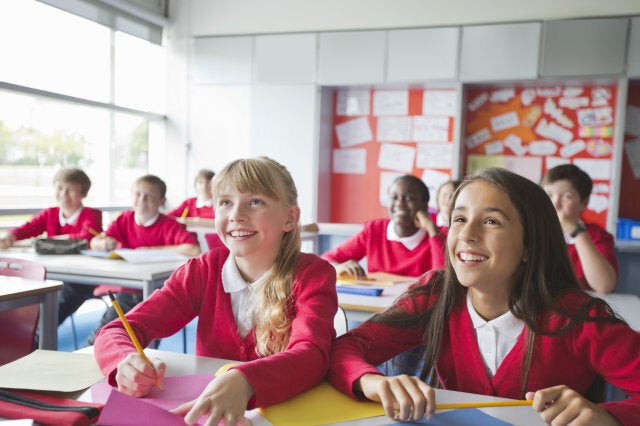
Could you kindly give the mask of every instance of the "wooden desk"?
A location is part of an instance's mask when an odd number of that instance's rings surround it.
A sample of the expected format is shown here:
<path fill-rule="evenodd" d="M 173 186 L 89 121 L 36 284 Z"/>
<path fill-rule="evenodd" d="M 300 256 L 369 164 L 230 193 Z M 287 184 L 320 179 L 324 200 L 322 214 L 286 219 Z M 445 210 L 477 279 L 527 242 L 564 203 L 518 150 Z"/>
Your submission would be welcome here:
<path fill-rule="evenodd" d="M 20 258 L 33 261 L 43 264 L 47 271 L 47 278 L 75 284 L 96 285 L 104 284 L 120 286 L 142 290 L 144 299 L 148 297 L 154 289 L 163 285 L 165 281 L 184 261 L 155 263 L 131 263 L 121 260 L 97 258 L 81 255 L 38 255 L 31 249 L 25 250 L 11 249 L 2 253 L 8 257 Z"/>
<path fill-rule="evenodd" d="M 145 351 L 149 357 L 156 357 L 164 361 L 167 365 L 166 376 L 213 373 L 221 366 L 231 361 L 157 350 L 146 349 Z M 485 408 L 481 410 L 490 415 L 516 425 L 525 425 L 529 426 L 544 425 L 538 414 L 529 406 L 518 407 Z M 444 390 L 435 390 L 438 403 L 468 402 L 477 401 L 494 401 L 507 400 L 502 398 Z M 394 422 L 385 416 L 380 417 L 370 418 L 340 424 L 346 426 L 367 425 L 387 425 Z M 261 416 L 252 410 L 250 418 L 254 426 L 271 425 Z M 80 399 L 86 401 L 90 401 L 90 393 L 86 391 Z M 81 349 L 79 352 L 91 353 L 93 347 Z M 327 402 L 327 410 L 331 409 L 330 402 Z"/>
<path fill-rule="evenodd" d="M 62 289 L 62 282 L 49 280 L 41 281 L 0 275 L 0 310 L 3 311 L 38 303 L 40 304 L 39 327 L 40 334 L 39 343 L 41 349 L 57 350 L 57 330 L 58 308 L 58 291 Z"/>

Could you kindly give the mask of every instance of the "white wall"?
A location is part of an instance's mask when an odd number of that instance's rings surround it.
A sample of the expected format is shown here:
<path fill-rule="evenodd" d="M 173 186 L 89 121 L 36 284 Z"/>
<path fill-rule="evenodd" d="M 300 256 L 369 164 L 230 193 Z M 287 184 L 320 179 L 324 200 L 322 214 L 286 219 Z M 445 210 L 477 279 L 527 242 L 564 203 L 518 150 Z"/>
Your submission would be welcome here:
<path fill-rule="evenodd" d="M 190 9 L 192 18 L 191 31 L 194 36 L 278 33 L 320 31 L 379 29 L 444 26 L 573 18 L 640 14 L 640 0 L 541 0 L 533 1 L 509 0 L 312 0 L 178 0 Z"/>

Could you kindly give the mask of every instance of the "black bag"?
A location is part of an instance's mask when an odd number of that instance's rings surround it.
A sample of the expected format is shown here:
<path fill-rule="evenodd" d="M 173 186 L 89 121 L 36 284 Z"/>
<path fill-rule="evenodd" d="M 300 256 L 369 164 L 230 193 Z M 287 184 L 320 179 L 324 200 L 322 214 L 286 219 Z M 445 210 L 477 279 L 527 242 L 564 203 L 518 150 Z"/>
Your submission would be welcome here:
<path fill-rule="evenodd" d="M 49 255 L 75 254 L 79 254 L 81 250 L 87 249 L 87 239 L 71 239 L 67 240 L 61 239 L 37 239 L 35 243 L 35 250 L 38 254 Z"/>

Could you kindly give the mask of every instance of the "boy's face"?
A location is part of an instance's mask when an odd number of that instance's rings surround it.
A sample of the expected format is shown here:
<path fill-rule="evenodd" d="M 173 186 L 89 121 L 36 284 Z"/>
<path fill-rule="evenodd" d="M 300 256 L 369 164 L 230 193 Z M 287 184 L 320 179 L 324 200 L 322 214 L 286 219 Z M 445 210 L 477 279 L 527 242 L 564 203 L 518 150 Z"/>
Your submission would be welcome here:
<path fill-rule="evenodd" d="M 203 199 L 207 200 L 212 198 L 211 181 L 205 178 L 201 178 L 196 179 L 195 185 L 195 189 L 198 196 Z"/>
<path fill-rule="evenodd" d="M 65 212 L 73 213 L 81 206 L 84 195 L 82 192 L 82 188 L 80 184 L 75 182 L 66 182 L 56 181 L 54 183 L 55 197 L 59 207 Z"/>
<path fill-rule="evenodd" d="M 154 185 L 146 182 L 137 182 L 133 188 L 133 209 L 139 221 L 145 222 L 153 217 L 158 213 L 160 208 L 166 202 L 165 198 L 161 196 L 160 190 Z"/>
<path fill-rule="evenodd" d="M 563 179 L 544 185 L 543 188 L 550 198 L 558 214 L 564 216 L 577 222 L 580 218 L 580 214 L 588 206 L 588 199 L 582 201 L 578 192 L 569 180 Z"/>

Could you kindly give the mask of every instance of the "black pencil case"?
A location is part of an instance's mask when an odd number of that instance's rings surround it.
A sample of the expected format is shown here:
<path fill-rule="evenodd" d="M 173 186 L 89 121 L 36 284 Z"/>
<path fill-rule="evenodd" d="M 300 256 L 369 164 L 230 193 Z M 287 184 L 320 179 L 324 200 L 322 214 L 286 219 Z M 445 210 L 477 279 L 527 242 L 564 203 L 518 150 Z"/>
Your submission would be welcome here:
<path fill-rule="evenodd" d="M 36 253 L 46 255 L 79 254 L 81 250 L 87 249 L 87 239 L 71 239 L 67 240 L 59 239 L 37 239 L 35 242 L 35 249 Z"/>

